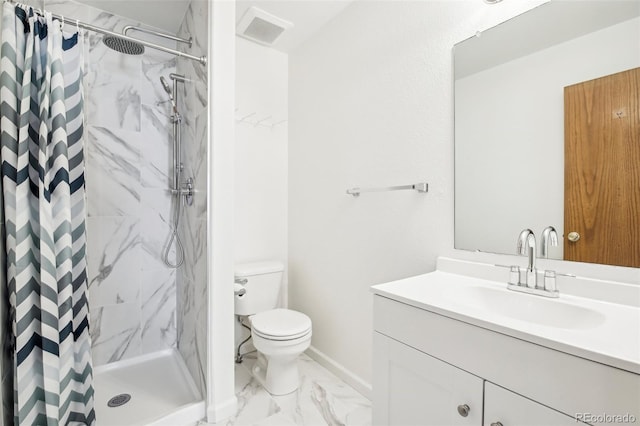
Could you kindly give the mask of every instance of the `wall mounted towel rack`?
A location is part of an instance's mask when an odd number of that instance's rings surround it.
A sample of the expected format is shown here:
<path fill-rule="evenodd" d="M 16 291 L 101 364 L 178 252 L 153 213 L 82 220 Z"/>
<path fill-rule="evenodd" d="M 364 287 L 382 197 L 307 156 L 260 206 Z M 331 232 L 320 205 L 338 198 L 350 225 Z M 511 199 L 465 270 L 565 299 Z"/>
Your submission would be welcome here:
<path fill-rule="evenodd" d="M 365 188 L 352 188 L 347 190 L 346 193 L 355 197 L 359 196 L 362 192 L 383 192 L 387 191 L 408 190 L 414 190 L 425 193 L 428 192 L 428 183 L 415 183 L 417 184 L 394 186 L 385 187 Z"/>

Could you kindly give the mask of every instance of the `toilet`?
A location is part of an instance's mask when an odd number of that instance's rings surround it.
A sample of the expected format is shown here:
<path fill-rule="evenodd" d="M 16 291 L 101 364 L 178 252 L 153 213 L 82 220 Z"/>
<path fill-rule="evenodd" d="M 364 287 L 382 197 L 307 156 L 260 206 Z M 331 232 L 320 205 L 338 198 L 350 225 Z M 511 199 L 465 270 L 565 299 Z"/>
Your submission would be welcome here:
<path fill-rule="evenodd" d="M 284 268 L 282 263 L 274 261 L 238 264 L 235 268 L 235 314 L 249 317 L 253 343 L 258 353 L 258 359 L 252 370 L 254 376 L 271 395 L 285 395 L 297 390 L 300 382 L 297 362 L 298 358 L 310 345 L 312 333 L 312 323 L 307 315 L 293 310 L 277 308 Z"/>

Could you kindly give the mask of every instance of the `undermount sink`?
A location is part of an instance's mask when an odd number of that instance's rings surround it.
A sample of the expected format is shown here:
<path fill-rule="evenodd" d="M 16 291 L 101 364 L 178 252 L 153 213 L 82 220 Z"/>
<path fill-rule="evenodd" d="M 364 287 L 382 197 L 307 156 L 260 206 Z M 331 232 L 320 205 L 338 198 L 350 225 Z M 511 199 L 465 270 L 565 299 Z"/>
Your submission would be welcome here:
<path fill-rule="evenodd" d="M 589 329 L 601 325 L 605 320 L 605 316 L 598 312 L 588 308 L 567 303 L 560 299 L 549 299 L 538 296 L 512 292 L 506 289 L 477 286 L 469 286 L 464 289 L 457 289 L 455 297 L 462 301 L 468 301 L 476 307 L 489 310 L 497 314 L 514 319 L 534 323 L 545 326 L 569 329 Z"/>

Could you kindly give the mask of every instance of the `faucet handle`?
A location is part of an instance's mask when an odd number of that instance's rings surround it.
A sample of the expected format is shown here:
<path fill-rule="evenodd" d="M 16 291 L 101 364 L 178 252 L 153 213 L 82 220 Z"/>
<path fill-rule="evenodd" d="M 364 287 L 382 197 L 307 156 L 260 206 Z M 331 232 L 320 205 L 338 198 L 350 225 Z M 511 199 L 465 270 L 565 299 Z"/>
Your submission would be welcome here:
<path fill-rule="evenodd" d="M 546 270 L 544 273 L 544 290 L 550 292 L 554 292 L 557 290 L 556 283 L 556 272 L 552 270 Z"/>
<path fill-rule="evenodd" d="M 519 266 L 515 265 L 511 265 L 513 266 L 510 266 L 510 271 L 508 284 L 515 285 L 520 285 L 520 270 Z"/>

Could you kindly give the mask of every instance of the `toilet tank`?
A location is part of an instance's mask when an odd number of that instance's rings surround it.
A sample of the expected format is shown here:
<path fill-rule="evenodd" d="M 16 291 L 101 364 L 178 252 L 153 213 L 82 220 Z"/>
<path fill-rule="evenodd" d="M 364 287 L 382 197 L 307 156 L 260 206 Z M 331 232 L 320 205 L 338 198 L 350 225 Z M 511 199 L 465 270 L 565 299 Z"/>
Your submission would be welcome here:
<path fill-rule="evenodd" d="M 264 311 L 276 308 L 278 303 L 284 267 L 282 263 L 275 261 L 266 261 L 264 262 L 244 263 L 235 265 L 235 280 L 237 285 L 239 280 L 246 280 L 246 284 L 242 284 L 246 291 L 242 296 L 238 295 L 234 296 L 235 302 L 235 315 L 252 315 Z"/>

